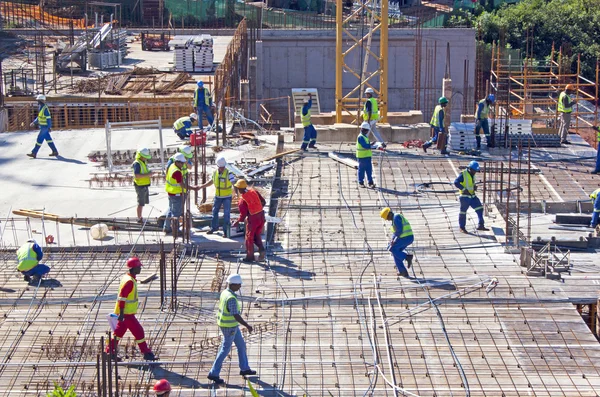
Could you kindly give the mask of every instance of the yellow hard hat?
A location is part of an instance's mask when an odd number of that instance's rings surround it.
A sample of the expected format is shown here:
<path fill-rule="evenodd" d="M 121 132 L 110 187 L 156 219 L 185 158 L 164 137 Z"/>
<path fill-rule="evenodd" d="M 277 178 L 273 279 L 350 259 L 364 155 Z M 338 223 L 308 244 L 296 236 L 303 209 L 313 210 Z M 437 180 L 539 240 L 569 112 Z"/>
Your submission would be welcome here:
<path fill-rule="evenodd" d="M 380 213 L 381 218 L 385 220 L 387 220 L 387 218 L 391 210 L 389 207 L 385 207 L 387 208 L 382 209 Z"/>
<path fill-rule="evenodd" d="M 239 189 L 247 188 L 248 185 L 247 184 L 246 180 L 242 179 L 239 179 L 235 184 L 234 186 Z"/>

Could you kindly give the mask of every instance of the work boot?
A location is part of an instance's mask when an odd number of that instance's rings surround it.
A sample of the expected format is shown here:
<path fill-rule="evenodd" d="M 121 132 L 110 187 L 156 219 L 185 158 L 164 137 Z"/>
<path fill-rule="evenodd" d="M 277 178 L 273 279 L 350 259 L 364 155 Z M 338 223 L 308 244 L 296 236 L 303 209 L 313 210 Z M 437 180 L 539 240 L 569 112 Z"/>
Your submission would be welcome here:
<path fill-rule="evenodd" d="M 144 353 L 143 358 L 147 361 L 156 361 L 157 359 L 154 354 L 153 352 L 146 352 L 148 353 Z"/>
<path fill-rule="evenodd" d="M 34 159 L 36 158 L 36 154 L 32 153 L 27 153 L 27 156 L 32 158 Z"/>
<path fill-rule="evenodd" d="M 251 263 L 255 261 L 254 257 L 250 257 L 246 256 L 242 261 L 246 263 Z"/>
<path fill-rule="evenodd" d="M 483 225 L 479 225 L 477 228 L 477 230 L 482 231 L 488 231 L 491 230 L 487 228 Z"/>
<path fill-rule="evenodd" d="M 407 262 L 407 268 L 410 269 L 412 265 L 413 256 L 412 254 L 408 254 L 406 258 Z"/>
<path fill-rule="evenodd" d="M 365 187 L 364 183 L 359 183 L 359 186 L 363 188 L 365 188 Z"/>
<path fill-rule="evenodd" d="M 425 153 L 427 153 L 427 149 L 432 145 L 430 143 L 427 143 L 423 144 L 422 148 Z"/>
<path fill-rule="evenodd" d="M 261 262 L 265 260 L 266 254 L 266 250 L 262 249 L 264 250 L 259 250 L 259 251 L 258 261 L 262 261 Z"/>
<path fill-rule="evenodd" d="M 572 143 L 568 140 L 565 140 L 561 141 L 561 144 L 569 145 Z"/>
<path fill-rule="evenodd" d="M 369 187 L 371 188 L 375 188 L 377 186 L 373 183 L 369 183 Z"/>
<path fill-rule="evenodd" d="M 478 135 L 474 138 L 476 138 L 476 147 L 477 149 L 481 149 L 481 137 L 482 136 Z"/>
<path fill-rule="evenodd" d="M 591 171 L 590 173 L 595 175 L 599 173 L 600 173 L 600 171 L 599 171 L 593 170 L 595 171 Z"/>
<path fill-rule="evenodd" d="M 460 228 L 460 232 L 466 234 L 468 234 L 467 230 L 464 228 Z"/>
<path fill-rule="evenodd" d="M 60 154 L 56 151 L 54 151 L 50 153 L 49 156 L 53 156 L 56 157 Z"/>
<path fill-rule="evenodd" d="M 223 379 L 217 376 L 208 375 L 207 378 L 212 381 L 216 384 L 223 384 L 226 382 Z"/>
<path fill-rule="evenodd" d="M 250 370 L 240 371 L 240 375 L 245 376 L 253 376 L 257 374 L 257 372 L 253 370 L 249 369 Z"/>
<path fill-rule="evenodd" d="M 205 233 L 208 234 L 214 234 L 216 231 L 217 230 L 211 229 Z"/>
<path fill-rule="evenodd" d="M 24 275 L 24 281 L 29 282 L 31 281 L 31 277 L 28 275 Z"/>
<path fill-rule="evenodd" d="M 408 271 L 406 269 L 401 272 L 399 272 L 399 274 L 401 277 L 408 278 L 410 277 Z"/>

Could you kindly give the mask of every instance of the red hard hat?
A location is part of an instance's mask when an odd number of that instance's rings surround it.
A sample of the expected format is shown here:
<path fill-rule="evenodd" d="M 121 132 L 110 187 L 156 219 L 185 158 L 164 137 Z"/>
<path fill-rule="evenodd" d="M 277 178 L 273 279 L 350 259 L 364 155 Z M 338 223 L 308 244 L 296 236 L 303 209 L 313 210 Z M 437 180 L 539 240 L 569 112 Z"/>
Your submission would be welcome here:
<path fill-rule="evenodd" d="M 142 264 L 138 257 L 131 257 L 133 258 L 129 258 L 127 262 L 127 267 L 131 269 L 132 268 L 138 267 L 142 267 Z"/>
<path fill-rule="evenodd" d="M 160 379 L 162 380 L 157 381 L 153 389 L 156 393 L 157 395 L 161 395 L 165 393 L 166 392 L 170 392 L 171 390 L 171 386 L 169 382 L 165 379 Z"/>

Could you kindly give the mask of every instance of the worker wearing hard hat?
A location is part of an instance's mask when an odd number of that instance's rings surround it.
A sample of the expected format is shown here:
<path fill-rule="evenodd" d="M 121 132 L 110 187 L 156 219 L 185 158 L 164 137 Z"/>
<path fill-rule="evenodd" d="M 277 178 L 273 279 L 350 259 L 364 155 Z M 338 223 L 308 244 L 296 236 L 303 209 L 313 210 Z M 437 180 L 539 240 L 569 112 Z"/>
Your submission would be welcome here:
<path fill-rule="evenodd" d="M 358 170 L 357 174 L 359 187 L 365 187 L 364 182 L 364 178 L 366 173 L 369 187 L 374 188 L 375 186 L 372 175 L 372 149 L 379 147 L 380 143 L 378 142 L 371 144 L 368 136 L 370 129 L 370 124 L 366 121 L 361 124 L 360 129 L 361 127 L 360 133 L 357 138 L 356 147 L 356 155 L 358 162 Z"/>
<path fill-rule="evenodd" d="M 175 121 L 173 127 L 174 131 L 178 136 L 181 140 L 188 138 L 192 133 L 192 125 L 194 121 L 198 120 L 198 116 L 196 113 L 192 113 L 188 116 L 190 117 L 186 116 L 180 118 Z M 199 124 L 202 122 L 200 120 Z"/>
<path fill-rule="evenodd" d="M 187 191 L 187 189 L 198 190 L 200 186 L 189 186 L 184 177 L 183 169 L 186 159 L 183 153 L 179 152 L 173 156 L 173 162 L 167 171 L 165 189 L 168 194 L 169 204 L 169 208 L 167 212 L 163 229 L 166 234 L 173 233 L 173 237 L 177 238 L 179 227 L 179 219 L 183 214 L 183 207 L 184 195 Z"/>
<path fill-rule="evenodd" d="M 133 181 L 137 197 L 137 223 L 143 223 L 142 215 L 143 207 L 147 204 L 149 204 L 149 187 L 151 184 L 151 177 L 153 173 L 148 169 L 147 160 L 152 157 L 148 148 L 141 148 L 136 153 L 135 160 L 132 165 L 133 171 Z"/>
<path fill-rule="evenodd" d="M 565 90 L 560 93 L 557 104 L 557 110 L 559 114 L 559 133 L 562 144 L 570 144 L 568 137 L 569 128 L 570 124 L 571 116 L 575 102 L 571 99 L 570 95 L 575 92 L 573 84 L 568 84 L 565 86 Z"/>
<path fill-rule="evenodd" d="M 482 203 L 475 193 L 477 189 L 475 177 L 476 173 L 480 171 L 480 167 L 477 161 L 471 161 L 465 170 L 461 172 L 454 182 L 454 185 L 459 189 L 460 193 L 459 199 L 460 203 L 459 222 L 459 228 L 462 233 L 468 233 L 466 229 L 466 214 L 469 207 L 473 208 L 477 214 L 479 222 L 477 230 L 484 231 L 488 231 L 484 224 L 483 209 Z"/>
<path fill-rule="evenodd" d="M 379 119 L 378 105 L 377 100 L 374 96 L 374 90 L 370 87 L 365 90 L 365 94 L 367 98 L 364 104 L 363 111 L 363 121 L 368 122 L 371 128 L 371 130 L 375 135 L 376 128 L 376 124 Z"/>
<path fill-rule="evenodd" d="M 182 170 L 184 178 L 186 177 L 189 172 L 189 168 L 193 165 L 192 160 L 194 154 L 193 153 L 192 147 L 187 145 L 179 146 L 178 152 L 169 158 L 166 165 L 166 170 L 168 170 L 170 166 L 174 163 L 174 157 L 179 153 L 183 154 L 186 160 L 183 165 Z"/>
<path fill-rule="evenodd" d="M 17 270 L 24 276 L 24 280 L 33 284 L 39 284 L 42 277 L 50 271 L 50 269 L 47 265 L 38 263 L 43 259 L 43 252 L 41 248 L 34 239 L 30 239 L 16 251 L 18 263 Z"/>
<path fill-rule="evenodd" d="M 241 303 L 236 294 L 240 289 L 242 285 L 242 277 L 238 274 L 232 274 L 227 277 L 228 288 L 221 292 L 217 313 L 217 324 L 220 328 L 223 335 L 222 342 L 216 358 L 208 375 L 208 379 L 213 381 L 217 384 L 223 384 L 224 380 L 219 376 L 224 361 L 230 352 L 232 344 L 235 343 L 238 351 L 238 355 L 240 371 L 240 375 L 245 376 L 251 376 L 256 375 L 256 371 L 251 370 L 248 362 L 246 350 L 246 344 L 238 325 L 241 324 L 246 327 L 249 333 L 252 333 L 253 328 L 241 317 L 242 308 Z"/>
<path fill-rule="evenodd" d="M 197 87 L 194 93 L 193 106 L 198 116 L 198 124 L 202 129 L 203 119 L 203 113 L 205 114 L 209 127 L 212 126 L 214 120 L 213 119 L 212 110 L 214 107 L 211 95 L 209 90 L 204 87 L 203 81 L 197 81 Z"/>
<path fill-rule="evenodd" d="M 487 145 L 489 148 L 494 147 L 494 140 L 490 133 L 488 118 L 489 113 L 491 108 L 492 112 L 493 110 L 492 106 L 495 102 L 495 95 L 489 94 L 487 97 L 479 101 L 476 112 L 475 117 L 476 121 L 475 136 L 477 145 L 477 149 L 481 149 L 481 139 L 480 132 L 482 128 L 484 133 L 486 139 Z"/>
<path fill-rule="evenodd" d="M 169 382 L 165 379 L 161 379 L 156 382 L 153 388 L 153 390 L 156 396 L 167 397 L 169 397 L 171 390 L 171 386 Z"/>
<path fill-rule="evenodd" d="M 595 126 L 594 129 L 597 135 L 597 149 L 596 147 L 597 153 L 596 162 L 594 171 L 591 172 L 591 174 L 596 174 L 600 173 L 600 126 Z"/>
<path fill-rule="evenodd" d="M 317 132 L 311 121 L 312 94 L 309 92 L 308 97 L 303 103 L 303 106 L 301 110 L 301 121 L 304 128 L 304 132 L 303 141 L 301 147 L 302 150 L 307 151 L 309 147 L 316 149 Z"/>
<path fill-rule="evenodd" d="M 437 143 L 439 135 L 445 133 L 445 112 L 444 110 L 448 104 L 448 99 L 444 97 L 440 97 L 438 100 L 438 104 L 435 108 L 430 122 L 431 129 L 433 130 L 433 134 L 431 139 L 425 143 L 422 147 L 424 152 L 435 143 Z M 445 144 L 440 154 L 448 154 Z"/>
<path fill-rule="evenodd" d="M 120 283 L 118 297 L 115 305 L 114 314 L 118 315 L 117 324 L 113 332 L 113 338 L 106 347 L 106 353 L 113 355 L 117 355 L 118 344 L 128 330 L 133 334 L 135 341 L 143 356 L 144 360 L 152 361 L 156 360 L 155 356 L 147 344 L 143 328 L 135 316 L 138 308 L 138 285 L 136 276 L 141 273 L 142 264 L 138 257 L 132 257 L 128 259 L 126 264 L 128 271 L 122 278 Z"/>
<path fill-rule="evenodd" d="M 590 227 L 595 228 L 599 225 L 600 217 L 600 188 L 593 192 L 588 196 L 592 199 L 593 205 L 593 212 Z"/>
<path fill-rule="evenodd" d="M 246 225 L 245 234 L 246 256 L 244 261 L 251 262 L 255 260 L 254 253 L 254 244 L 259 248 L 259 261 L 265 260 L 265 249 L 261 237 L 265 222 L 264 206 L 266 205 L 266 201 L 259 192 L 253 189 L 249 189 L 246 180 L 240 179 L 234 184 L 241 195 L 238 204 L 240 215 L 238 219 L 234 222 L 233 227 L 243 221 Z"/>
<path fill-rule="evenodd" d="M 200 188 L 204 188 L 213 185 L 215 186 L 215 195 L 213 203 L 211 228 L 206 234 L 212 234 L 219 230 L 219 211 L 222 205 L 223 209 L 223 228 L 224 236 L 229 237 L 230 235 L 230 213 L 231 209 L 233 185 L 235 182 L 235 175 L 226 168 L 227 162 L 223 156 L 219 156 L 216 161 L 217 168 L 213 173 L 211 179 L 202 185 L 200 185 Z"/>
<path fill-rule="evenodd" d="M 389 207 L 385 207 L 380 213 L 381 218 L 388 221 L 392 221 L 392 225 L 391 230 L 393 234 L 392 238 L 388 246 L 388 250 L 392 253 L 399 275 L 403 277 L 409 277 L 407 269 L 404 265 L 404 259 L 407 259 L 407 267 L 411 268 L 413 255 L 407 253 L 405 249 L 414 242 L 414 238 L 411 226 L 407 219 L 401 213 L 393 213 Z"/>
<path fill-rule="evenodd" d="M 36 97 L 39 107 L 37 118 L 29 125 L 32 127 L 39 126 L 40 131 L 37 137 L 35 146 L 31 152 L 26 155 L 35 159 L 40 148 L 44 141 L 45 140 L 52 151 L 48 156 L 58 156 L 59 154 L 50 134 L 52 126 L 52 121 L 51 114 L 47 105 L 46 104 L 46 96 L 41 94 Z"/>

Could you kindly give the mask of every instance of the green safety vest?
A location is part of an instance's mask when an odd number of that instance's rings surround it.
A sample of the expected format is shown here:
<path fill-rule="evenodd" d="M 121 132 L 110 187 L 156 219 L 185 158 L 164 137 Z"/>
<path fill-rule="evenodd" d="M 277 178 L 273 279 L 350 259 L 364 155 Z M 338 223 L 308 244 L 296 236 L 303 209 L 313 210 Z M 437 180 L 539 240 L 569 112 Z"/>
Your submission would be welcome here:
<path fill-rule="evenodd" d="M 235 299 L 239 311 L 241 310 L 241 306 L 237 296 L 228 289 L 221 292 L 219 306 L 217 314 L 217 324 L 219 327 L 230 328 L 240 325 L 233 315 L 230 314 L 227 306 L 229 299 Z"/>
<path fill-rule="evenodd" d="M 463 178 L 463 182 L 460 182 L 464 189 L 465 189 L 471 194 L 467 195 L 462 194 L 459 196 L 463 197 L 467 197 L 471 198 L 475 196 L 475 177 L 471 175 L 468 171 L 469 170 L 465 170 L 463 171 L 462 172 Z"/>
<path fill-rule="evenodd" d="M 598 128 L 597 131 L 597 142 L 600 142 L 600 127 L 596 127 Z"/>
<path fill-rule="evenodd" d="M 565 97 L 568 97 L 566 91 L 564 91 L 560 93 L 558 101 L 558 112 L 565 113 L 571 113 L 572 111 L 572 107 L 568 108 L 565 107 L 563 103 Z M 570 103 L 570 99 L 569 97 L 569 101 Z"/>
<path fill-rule="evenodd" d="M 483 109 L 482 109 L 480 114 L 479 119 L 486 119 L 488 118 L 489 110 L 489 106 L 486 101 L 486 99 L 483 99 L 479 101 L 478 104 L 483 104 Z M 476 116 L 477 118 L 477 113 Z"/>
<path fill-rule="evenodd" d="M 122 278 L 120 283 L 119 292 L 115 306 L 114 313 L 119 315 L 120 311 L 119 302 L 121 301 L 125 301 L 125 305 L 123 311 L 124 314 L 128 315 L 137 313 L 138 305 L 138 301 L 137 280 L 129 274 L 125 274 Z M 127 297 L 124 298 L 120 296 L 121 291 L 126 283 L 130 281 L 134 282 L 133 283 L 133 288 Z"/>
<path fill-rule="evenodd" d="M 136 178 L 136 177 L 134 172 L 133 180 L 134 184 L 138 186 L 148 186 L 151 184 L 151 180 L 149 175 L 147 176 Z M 136 163 L 140 165 L 140 173 L 143 174 L 148 174 L 148 168 L 146 163 L 138 158 L 135 158 L 137 159 L 133 162 L 132 167 L 136 164 Z"/>
<path fill-rule="evenodd" d="M 187 159 L 186 157 L 186 162 L 183 163 L 181 170 L 183 177 L 185 178 L 189 172 L 188 168 Z M 167 161 L 171 161 L 173 165 L 175 161 L 174 157 L 176 156 L 174 155 L 170 157 L 171 158 Z"/>
<path fill-rule="evenodd" d="M 395 214 L 395 216 L 400 216 L 402 221 L 402 229 L 400 235 L 397 237 L 402 238 L 414 235 L 413 234 L 412 229 L 410 224 L 404 216 L 400 214 Z M 397 229 L 396 231 L 395 223 L 393 221 L 391 229 L 392 233 L 396 234 Z"/>
<path fill-rule="evenodd" d="M 18 264 L 17 270 L 21 272 L 25 272 L 30 270 L 37 266 L 38 262 L 37 255 L 33 249 L 34 243 L 25 243 L 17 250 Z"/>
<path fill-rule="evenodd" d="M 441 105 L 437 105 L 434 110 L 432 118 L 431 117 L 430 125 L 435 126 L 433 127 L 443 127 L 443 125 L 441 126 L 439 124 L 439 114 L 441 110 L 442 112 L 442 107 Z"/>
<path fill-rule="evenodd" d="M 306 115 L 301 115 L 301 121 L 303 126 L 306 127 L 311 125 L 311 111 L 309 108 Z"/>
<path fill-rule="evenodd" d="M 598 189 L 597 189 L 588 196 L 593 200 L 595 200 L 598 196 L 600 193 L 600 188 Z"/>
<path fill-rule="evenodd" d="M 174 194 L 180 194 L 183 192 L 183 188 L 180 183 L 179 183 L 173 178 L 173 174 L 177 171 L 181 171 L 173 162 L 167 171 L 165 189 L 167 193 Z"/>
<path fill-rule="evenodd" d="M 364 135 L 360 134 L 357 138 L 356 149 L 356 157 L 360 159 L 361 158 L 368 158 L 372 157 L 372 150 L 370 149 L 366 149 L 361 146 L 359 142 L 359 139 L 361 135 L 364 137 L 368 145 L 370 145 L 369 137 Z"/>
<path fill-rule="evenodd" d="M 208 89 L 206 88 L 202 88 L 204 91 L 204 99 L 205 105 L 210 106 L 210 101 L 211 95 Z M 194 93 L 193 107 L 197 107 L 198 95 L 200 88 L 197 88 Z"/>
<path fill-rule="evenodd" d="M 51 118 L 50 112 L 47 106 L 47 105 L 44 104 L 40 110 L 38 114 L 38 116 L 37 121 L 39 126 L 46 126 L 48 125 L 47 120 Z M 45 110 L 48 110 L 49 116 L 45 116 Z"/>
<path fill-rule="evenodd" d="M 216 189 L 215 197 L 228 197 L 232 195 L 232 185 L 229 179 L 229 172 L 226 168 L 220 175 L 218 169 L 216 169 L 213 174 L 212 179 Z"/>
<path fill-rule="evenodd" d="M 365 103 L 363 110 L 363 120 L 366 121 L 378 120 L 379 118 L 378 107 L 377 100 L 374 98 L 369 98 Z M 371 102 L 371 118 L 369 119 L 368 113 L 366 108 L 366 104 L 367 102 Z"/>
<path fill-rule="evenodd" d="M 174 124 L 174 128 L 177 130 L 179 130 L 185 127 L 184 122 L 190 122 L 191 124 L 191 119 L 187 115 L 176 120 Z"/>

